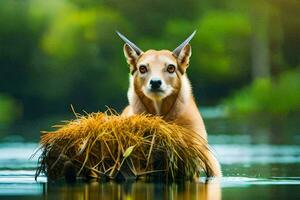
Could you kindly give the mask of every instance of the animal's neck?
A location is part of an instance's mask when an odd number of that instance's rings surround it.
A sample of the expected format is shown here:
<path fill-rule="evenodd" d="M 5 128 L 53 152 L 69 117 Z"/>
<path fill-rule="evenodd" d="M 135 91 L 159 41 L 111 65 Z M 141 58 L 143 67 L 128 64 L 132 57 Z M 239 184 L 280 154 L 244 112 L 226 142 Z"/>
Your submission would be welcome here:
<path fill-rule="evenodd" d="M 166 116 L 172 109 L 175 104 L 175 103 L 177 100 L 178 93 L 171 94 L 171 95 L 163 99 L 151 99 L 146 96 L 145 96 L 143 92 L 137 89 L 135 89 L 135 95 L 136 93 L 135 101 L 135 105 L 133 105 L 133 108 L 136 110 L 135 113 L 148 113 L 153 115 L 157 115 Z"/>
<path fill-rule="evenodd" d="M 152 100 L 153 105 L 155 109 L 157 115 L 161 115 L 162 111 L 161 113 L 162 105 L 163 100 L 158 99 L 156 100 Z"/>

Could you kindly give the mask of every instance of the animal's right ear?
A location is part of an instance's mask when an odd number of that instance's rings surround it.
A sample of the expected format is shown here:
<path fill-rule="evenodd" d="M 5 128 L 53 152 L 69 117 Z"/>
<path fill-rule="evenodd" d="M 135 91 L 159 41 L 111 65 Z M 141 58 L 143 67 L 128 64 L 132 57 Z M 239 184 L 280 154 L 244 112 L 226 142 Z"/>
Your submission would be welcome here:
<path fill-rule="evenodd" d="M 124 54 L 127 60 L 127 62 L 130 66 L 130 69 L 132 75 L 136 70 L 136 67 L 137 59 L 143 52 L 143 51 L 127 38 L 119 32 L 117 30 L 116 32 L 121 39 L 125 42 L 125 44 L 123 48 Z"/>
<path fill-rule="evenodd" d="M 124 55 L 130 67 L 130 71 L 132 75 L 135 71 L 136 71 L 137 67 L 136 68 L 137 60 L 139 56 L 136 51 L 132 48 L 126 43 L 125 43 L 123 47 Z"/>

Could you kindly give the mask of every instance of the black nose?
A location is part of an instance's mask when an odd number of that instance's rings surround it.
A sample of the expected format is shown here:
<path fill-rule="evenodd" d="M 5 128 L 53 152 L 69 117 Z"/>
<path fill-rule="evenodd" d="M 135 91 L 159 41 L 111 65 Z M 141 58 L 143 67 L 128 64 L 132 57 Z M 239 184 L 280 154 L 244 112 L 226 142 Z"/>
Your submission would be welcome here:
<path fill-rule="evenodd" d="M 162 83 L 162 81 L 160 80 L 150 80 L 151 89 L 155 89 L 153 90 L 158 89 L 159 89 Z"/>

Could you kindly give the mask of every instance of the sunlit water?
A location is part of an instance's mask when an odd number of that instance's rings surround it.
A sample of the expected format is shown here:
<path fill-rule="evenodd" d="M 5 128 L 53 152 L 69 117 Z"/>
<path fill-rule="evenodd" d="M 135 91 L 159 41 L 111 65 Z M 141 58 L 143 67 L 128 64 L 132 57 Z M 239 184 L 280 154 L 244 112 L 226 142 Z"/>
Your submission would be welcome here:
<path fill-rule="evenodd" d="M 224 176 L 221 180 L 210 180 L 207 184 L 204 178 L 199 179 L 199 182 L 171 183 L 155 183 L 135 182 L 115 183 L 111 182 L 105 183 L 78 183 L 74 185 L 69 185 L 62 183 L 47 183 L 46 177 L 39 177 L 37 181 L 34 180 L 35 170 L 37 163 L 37 156 L 29 160 L 30 156 L 33 154 L 37 147 L 37 143 L 1 143 L 0 148 L 0 199 L 39 199 L 43 198 L 48 199 L 87 199 L 91 198 L 104 199 L 205 199 L 252 199 L 256 197 L 268 199 L 300 198 L 300 147 L 296 145 L 240 144 L 214 144 L 213 148 L 222 165 Z M 212 140 L 222 139 L 223 136 L 218 136 Z"/>

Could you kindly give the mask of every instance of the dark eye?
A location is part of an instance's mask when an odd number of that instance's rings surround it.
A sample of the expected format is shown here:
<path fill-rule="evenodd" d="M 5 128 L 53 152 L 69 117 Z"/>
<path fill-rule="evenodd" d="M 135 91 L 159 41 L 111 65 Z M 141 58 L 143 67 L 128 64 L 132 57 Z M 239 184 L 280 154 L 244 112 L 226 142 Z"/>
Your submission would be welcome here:
<path fill-rule="evenodd" d="M 170 73 L 174 73 L 176 68 L 175 67 L 173 64 L 169 64 L 167 68 L 167 71 Z"/>
<path fill-rule="evenodd" d="M 146 65 L 140 65 L 139 70 L 141 74 L 143 74 L 147 72 L 148 71 Z"/>

